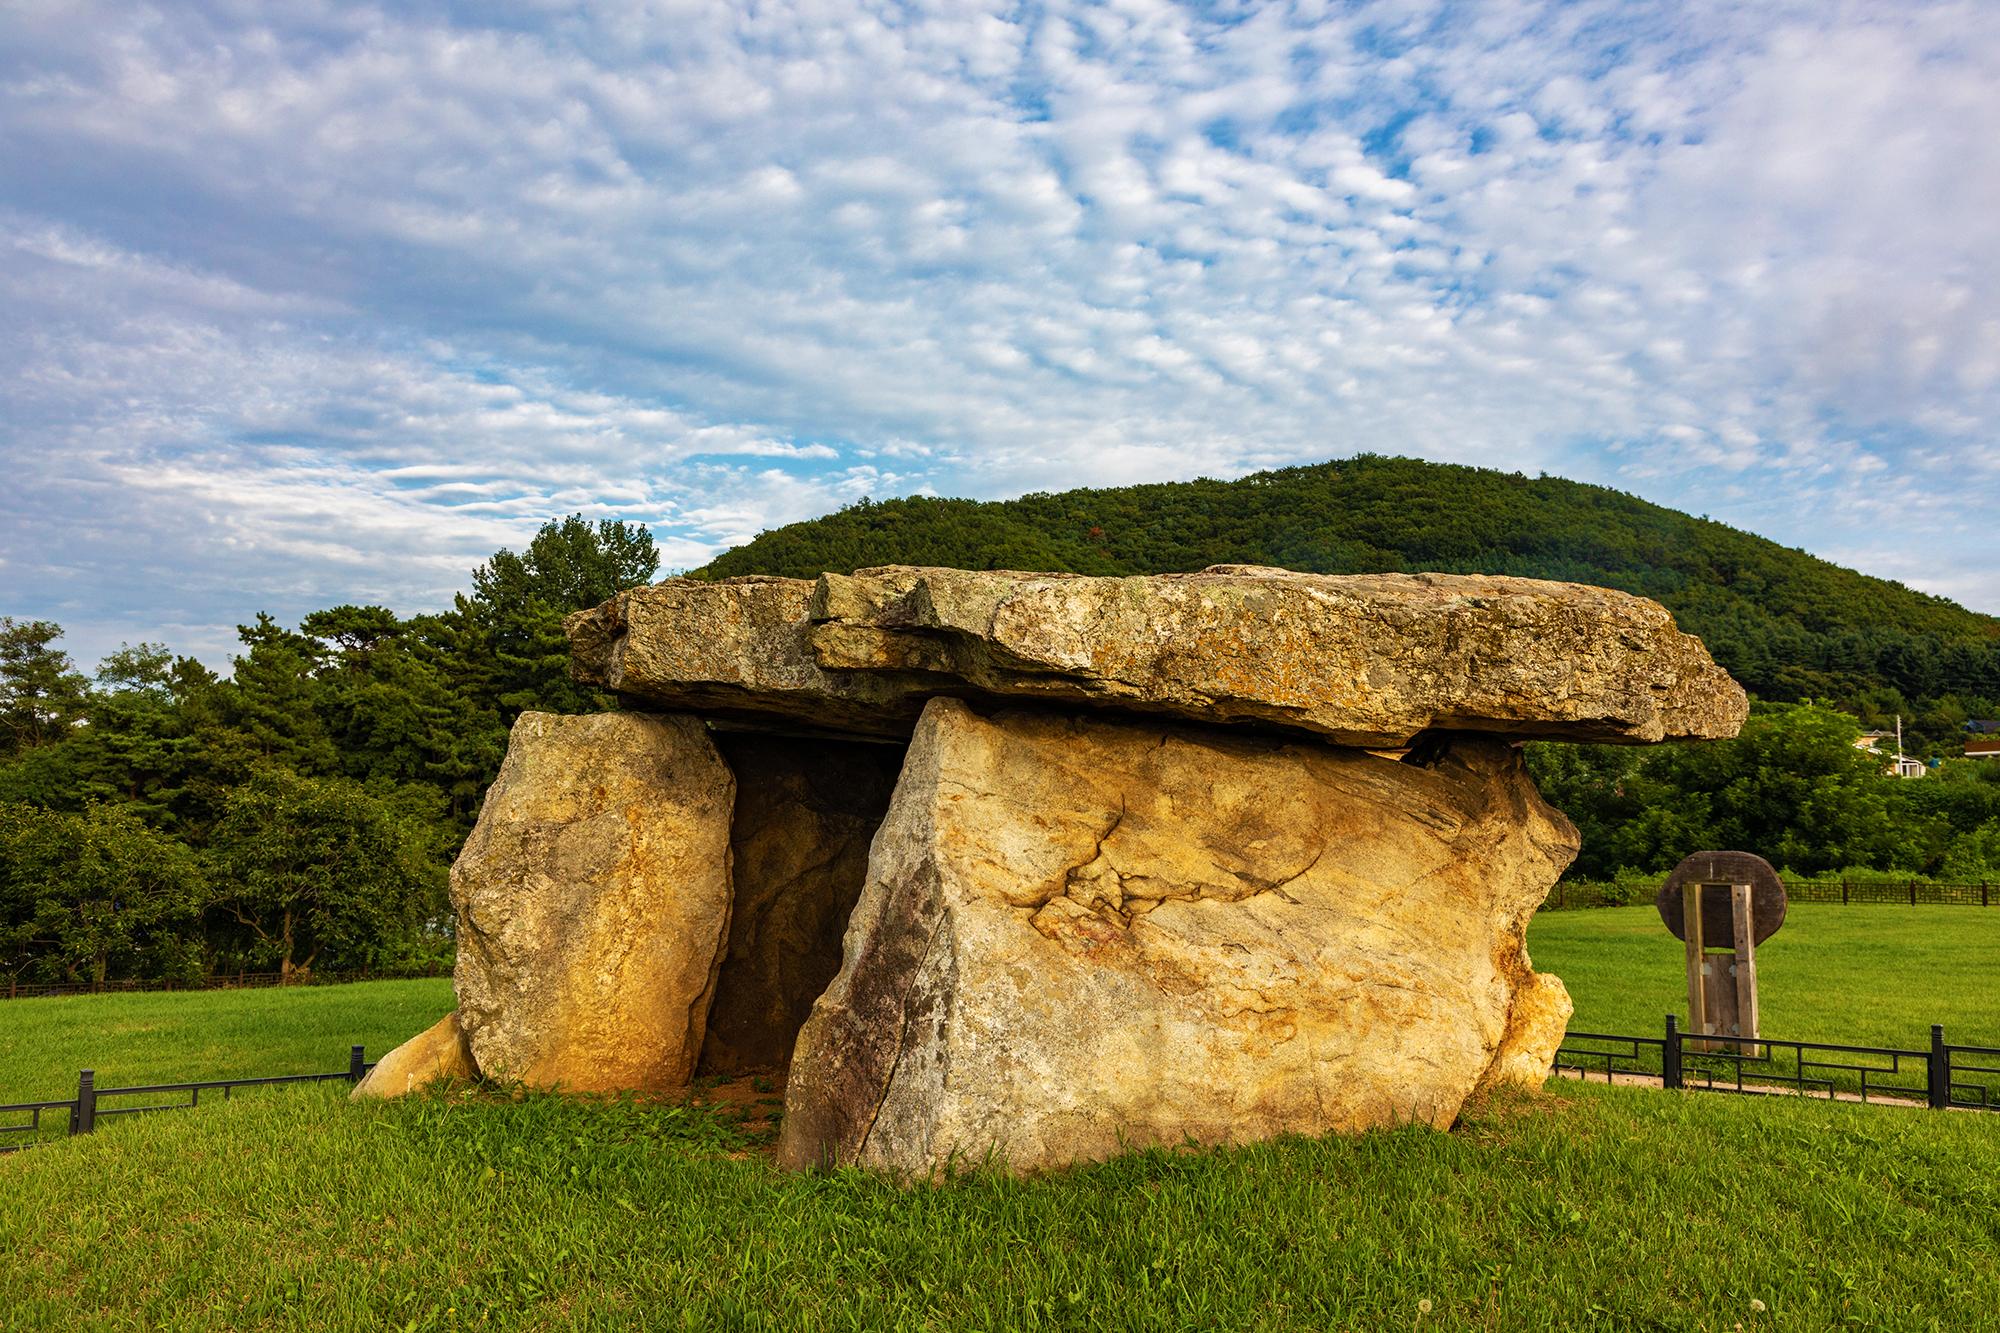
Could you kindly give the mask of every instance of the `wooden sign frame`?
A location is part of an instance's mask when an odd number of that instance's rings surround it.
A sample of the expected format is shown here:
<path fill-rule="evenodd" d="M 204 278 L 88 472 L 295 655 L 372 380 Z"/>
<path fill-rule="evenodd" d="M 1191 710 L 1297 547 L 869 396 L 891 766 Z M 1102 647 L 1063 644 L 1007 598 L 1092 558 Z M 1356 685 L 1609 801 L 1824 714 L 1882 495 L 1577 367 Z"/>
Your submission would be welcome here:
<path fill-rule="evenodd" d="M 1690 881 L 1681 885 L 1690 1026 L 1702 1035 L 1756 1038 L 1760 1036 L 1753 928 L 1753 886 L 1746 883 L 1723 884 Z M 1735 949 L 1707 949 L 1703 936 L 1702 897 L 1710 886 L 1728 891 Z M 1739 1052 L 1751 1059 L 1763 1058 L 1762 1048 L 1752 1044 L 1690 1040 L 1687 1047 L 1699 1052 Z"/>

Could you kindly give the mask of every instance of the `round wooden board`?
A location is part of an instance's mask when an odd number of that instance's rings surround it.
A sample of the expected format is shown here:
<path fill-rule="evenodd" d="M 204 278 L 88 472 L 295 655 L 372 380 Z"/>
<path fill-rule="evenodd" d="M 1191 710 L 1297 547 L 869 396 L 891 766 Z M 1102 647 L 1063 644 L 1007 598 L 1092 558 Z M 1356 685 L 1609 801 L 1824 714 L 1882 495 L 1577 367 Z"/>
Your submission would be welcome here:
<path fill-rule="evenodd" d="M 1708 885 L 1746 883 L 1752 885 L 1752 930 L 1754 943 L 1761 943 L 1779 929 L 1786 915 L 1787 895 L 1776 870 L 1764 859 L 1748 852 L 1702 851 L 1685 858 L 1669 875 L 1656 896 L 1656 907 L 1665 925 L 1676 938 L 1685 941 L 1682 886 L 1690 882 Z M 1703 942 L 1707 948 L 1735 948 L 1734 925 L 1728 890 L 1711 886 L 1703 891 L 1701 907 Z"/>

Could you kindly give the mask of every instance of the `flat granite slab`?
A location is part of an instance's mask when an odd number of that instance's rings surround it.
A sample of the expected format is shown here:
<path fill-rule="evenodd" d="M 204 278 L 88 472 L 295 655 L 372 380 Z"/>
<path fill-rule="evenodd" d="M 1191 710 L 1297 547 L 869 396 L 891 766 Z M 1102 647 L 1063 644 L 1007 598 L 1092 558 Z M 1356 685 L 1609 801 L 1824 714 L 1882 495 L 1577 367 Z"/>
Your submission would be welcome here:
<path fill-rule="evenodd" d="M 682 578 L 628 591 L 567 621 L 575 677 L 653 706 L 771 720 L 853 734 L 907 736 L 928 699 L 940 696 L 1023 700 L 1305 732 L 1345 746 L 1396 749 L 1431 728 L 1590 742 L 1639 743 L 1734 736 L 1748 713 L 1745 692 L 1657 602 L 1602 587 L 1500 576 L 1424 574 L 1316 575 L 1256 566 L 1220 565 L 1192 574 L 1112 577 L 892 566 L 802 580 L 756 576 L 712 582 Z"/>

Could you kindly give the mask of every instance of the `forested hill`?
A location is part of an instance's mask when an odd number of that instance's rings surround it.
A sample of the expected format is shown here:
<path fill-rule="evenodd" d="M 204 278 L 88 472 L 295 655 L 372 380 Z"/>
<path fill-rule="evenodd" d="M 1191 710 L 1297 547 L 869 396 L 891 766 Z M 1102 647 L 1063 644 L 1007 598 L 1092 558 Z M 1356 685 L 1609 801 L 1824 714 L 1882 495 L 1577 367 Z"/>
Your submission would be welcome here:
<path fill-rule="evenodd" d="M 1869 719 L 1892 712 L 1923 715 L 1924 729 L 1946 734 L 1966 717 L 2000 714 L 2000 621 L 1897 583 L 1867 576 L 1717 522 L 1696 518 L 1608 488 L 1461 466 L 1364 455 L 1352 459 L 1257 474 L 1233 482 L 1201 481 L 1035 494 L 1004 502 L 917 498 L 858 504 L 828 516 L 767 532 L 695 572 L 700 578 L 762 573 L 801 576 L 893 563 L 1125 574 L 1195 570 L 1216 563 L 1258 563 L 1324 573 L 1399 571 L 1489 572 L 1602 584 L 1659 599 L 1756 695 L 1769 700 L 1831 699 Z"/>

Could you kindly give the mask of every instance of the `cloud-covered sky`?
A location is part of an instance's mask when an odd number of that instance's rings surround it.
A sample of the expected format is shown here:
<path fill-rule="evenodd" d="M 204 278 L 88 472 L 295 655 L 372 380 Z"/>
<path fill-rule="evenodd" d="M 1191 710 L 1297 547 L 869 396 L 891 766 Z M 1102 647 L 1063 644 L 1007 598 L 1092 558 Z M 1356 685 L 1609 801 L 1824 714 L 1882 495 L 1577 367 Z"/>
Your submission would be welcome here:
<path fill-rule="evenodd" d="M 445 605 L 482 558 L 569 511 L 649 523 L 671 567 L 867 494 L 977 495 L 1238 473 L 1372 450 L 1601 481 L 2000 613 L 2000 23 L 1987 3 L 1324 3 L 892 4 L 865 0 L 569 6 L 15 0 L 0 17 L 0 613 L 59 619 L 79 660 L 143 638 L 223 661 L 239 620 L 355 601 L 413 611 Z"/>

